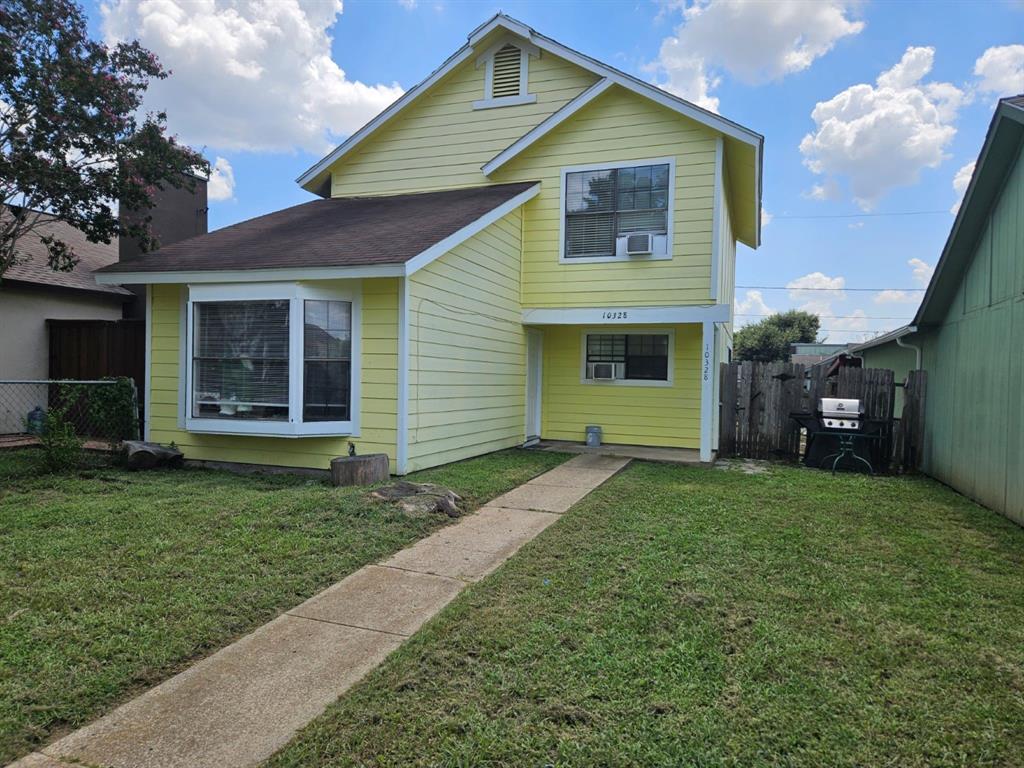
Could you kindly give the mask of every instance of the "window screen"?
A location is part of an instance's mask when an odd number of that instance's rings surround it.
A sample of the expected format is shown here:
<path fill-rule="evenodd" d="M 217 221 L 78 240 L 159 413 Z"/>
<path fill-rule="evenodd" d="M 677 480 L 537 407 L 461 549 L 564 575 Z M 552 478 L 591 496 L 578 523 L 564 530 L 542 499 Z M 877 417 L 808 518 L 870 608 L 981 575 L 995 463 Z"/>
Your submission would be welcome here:
<path fill-rule="evenodd" d="M 350 419 L 351 377 L 351 302 L 324 300 L 305 300 L 304 305 L 304 353 L 303 420 L 307 422 L 346 421 Z"/>
<path fill-rule="evenodd" d="M 662 164 L 613 169 L 566 173 L 566 228 L 565 257 L 572 258 L 616 255 L 616 236 L 639 232 L 667 234 L 669 164 Z"/>
<path fill-rule="evenodd" d="M 192 411 L 194 417 L 239 419 L 287 420 L 289 399 L 289 301 L 244 301 L 204 302 L 194 304 L 195 326 L 193 349 L 193 396 Z"/>
<path fill-rule="evenodd" d="M 665 334 L 588 334 L 586 338 L 586 363 L 623 363 L 625 371 L 624 376 L 626 380 L 668 381 L 668 366 L 669 336 Z"/>

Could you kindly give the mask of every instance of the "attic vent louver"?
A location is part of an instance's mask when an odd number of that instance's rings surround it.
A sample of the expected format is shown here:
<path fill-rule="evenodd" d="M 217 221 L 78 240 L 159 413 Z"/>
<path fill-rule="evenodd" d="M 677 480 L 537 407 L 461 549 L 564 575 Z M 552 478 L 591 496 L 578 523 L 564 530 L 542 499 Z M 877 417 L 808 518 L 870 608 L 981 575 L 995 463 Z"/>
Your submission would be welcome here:
<path fill-rule="evenodd" d="M 521 95 L 521 86 L 522 51 L 515 46 L 510 44 L 504 46 L 494 54 L 493 66 L 491 98 L 500 98 Z"/>

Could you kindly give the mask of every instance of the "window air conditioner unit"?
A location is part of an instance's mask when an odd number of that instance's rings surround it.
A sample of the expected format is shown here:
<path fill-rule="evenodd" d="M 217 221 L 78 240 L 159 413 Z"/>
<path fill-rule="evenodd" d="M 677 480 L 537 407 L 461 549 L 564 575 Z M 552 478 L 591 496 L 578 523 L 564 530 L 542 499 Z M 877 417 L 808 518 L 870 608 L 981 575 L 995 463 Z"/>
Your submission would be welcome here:
<path fill-rule="evenodd" d="M 624 363 L 615 363 L 608 362 L 604 363 L 588 363 L 590 378 L 597 381 L 611 381 L 624 378 Z"/>
<path fill-rule="evenodd" d="M 653 239 L 654 235 L 650 233 L 634 233 L 626 236 L 626 256 L 641 255 L 650 255 L 653 251 Z"/>

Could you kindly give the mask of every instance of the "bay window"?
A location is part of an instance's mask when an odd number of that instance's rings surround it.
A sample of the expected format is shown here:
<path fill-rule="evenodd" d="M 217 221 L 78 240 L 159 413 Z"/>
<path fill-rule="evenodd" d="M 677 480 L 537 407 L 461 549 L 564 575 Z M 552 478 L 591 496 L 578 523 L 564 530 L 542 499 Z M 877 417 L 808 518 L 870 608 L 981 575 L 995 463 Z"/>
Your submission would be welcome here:
<path fill-rule="evenodd" d="M 563 241 L 561 245 L 561 259 L 566 262 L 633 258 L 669 258 L 672 229 L 673 161 L 668 160 L 611 164 L 606 166 L 568 168 L 563 170 Z"/>
<path fill-rule="evenodd" d="M 189 298 L 189 353 L 187 429 L 197 432 L 290 436 L 313 435 L 352 435 L 357 433 L 358 369 L 358 291 L 345 291 L 294 284 L 267 284 L 259 286 L 191 286 Z"/>

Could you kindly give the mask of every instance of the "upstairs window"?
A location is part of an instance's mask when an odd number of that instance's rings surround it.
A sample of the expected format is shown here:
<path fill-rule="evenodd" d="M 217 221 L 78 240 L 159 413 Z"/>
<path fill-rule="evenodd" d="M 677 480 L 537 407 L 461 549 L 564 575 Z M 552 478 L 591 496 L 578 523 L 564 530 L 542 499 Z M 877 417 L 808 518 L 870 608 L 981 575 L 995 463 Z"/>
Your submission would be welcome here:
<path fill-rule="evenodd" d="M 671 333 L 630 332 L 613 334 L 609 333 L 589 332 L 584 335 L 584 365 L 583 380 L 589 382 L 622 383 L 670 383 L 671 358 Z"/>
<path fill-rule="evenodd" d="M 539 49 L 523 41 L 501 41 L 493 45 L 478 58 L 477 67 L 484 66 L 484 99 L 473 102 L 474 109 L 483 109 L 532 103 L 536 102 L 536 96 L 528 93 L 528 71 L 530 58 L 539 56 Z"/>
<path fill-rule="evenodd" d="M 564 241 L 562 245 L 563 259 L 664 258 L 670 254 L 668 245 L 671 233 L 672 165 L 669 161 L 639 165 L 626 164 L 594 169 L 568 169 L 564 171 Z"/>

